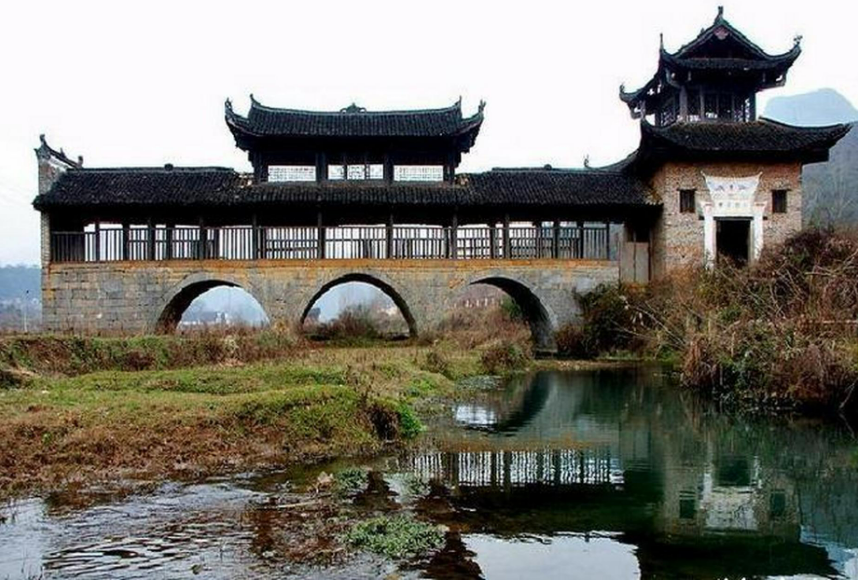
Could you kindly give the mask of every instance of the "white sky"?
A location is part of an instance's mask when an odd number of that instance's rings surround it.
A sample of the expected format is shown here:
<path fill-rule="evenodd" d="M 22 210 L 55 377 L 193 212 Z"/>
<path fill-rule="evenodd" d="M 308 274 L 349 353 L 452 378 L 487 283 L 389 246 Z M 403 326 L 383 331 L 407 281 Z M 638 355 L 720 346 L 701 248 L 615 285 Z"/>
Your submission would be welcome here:
<path fill-rule="evenodd" d="M 36 192 L 36 161 L 33 152 L 43 131 L 54 148 L 63 147 L 70 156 L 84 155 L 86 166 L 144 165 L 218 165 L 250 169 L 223 122 L 223 101 L 229 96 L 242 114 L 249 105 L 248 93 L 271 106 L 335 110 L 354 102 L 369 109 L 442 107 L 463 96 L 465 113 L 472 114 L 481 98 L 487 101 L 486 118 L 475 148 L 465 157 L 460 172 L 526 165 L 580 166 L 586 154 L 594 165 L 616 161 L 635 148 L 639 130 L 616 95 L 621 81 L 631 90 L 646 82 L 655 70 L 660 31 L 671 51 L 691 39 L 715 17 L 718 2 L 672 0 L 576 2 L 479 2 L 439 0 L 424 3 L 393 1 L 220 2 L 41 0 L 34 2 L 6 2 L 0 12 L 0 253 L 0 264 L 38 261 L 38 215 L 29 205 Z M 765 92 L 758 110 L 763 111 L 767 97 L 831 87 L 858 104 L 858 70 L 854 62 L 858 3 L 839 0 L 803 1 L 747 0 L 725 4 L 726 17 L 770 53 L 788 50 L 795 34 L 802 34 L 804 52 L 792 71 L 786 88 Z"/>

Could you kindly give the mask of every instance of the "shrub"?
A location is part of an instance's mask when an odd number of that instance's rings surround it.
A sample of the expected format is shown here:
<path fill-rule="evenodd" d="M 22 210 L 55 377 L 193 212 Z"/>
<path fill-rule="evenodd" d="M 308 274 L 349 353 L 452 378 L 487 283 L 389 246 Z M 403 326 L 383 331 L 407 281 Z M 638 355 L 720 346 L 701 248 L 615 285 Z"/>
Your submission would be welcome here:
<path fill-rule="evenodd" d="M 487 348 L 482 354 L 480 360 L 484 371 L 489 374 L 503 374 L 508 372 L 525 368 L 530 360 L 530 356 L 518 343 L 503 341 Z"/>
<path fill-rule="evenodd" d="M 409 440 L 416 438 L 425 428 L 424 426 L 411 407 L 405 403 L 400 403 L 397 409 L 399 424 L 399 431 L 402 438 Z"/>
<path fill-rule="evenodd" d="M 424 364 L 420 367 L 429 372 L 437 373 L 449 378 L 451 377 L 451 364 L 447 357 L 441 353 L 437 348 L 429 351 L 426 355 Z"/>
<path fill-rule="evenodd" d="M 687 387 L 698 389 L 745 408 L 773 410 L 801 407 L 834 408 L 856 403 L 852 394 L 858 384 L 858 342 L 854 322 L 858 317 L 858 237 L 829 230 L 805 230 L 789 238 L 783 245 L 766 248 L 758 262 L 746 268 L 720 265 L 712 270 L 696 269 L 675 273 L 667 282 L 651 285 L 644 300 L 634 305 L 649 323 L 648 348 L 677 351 L 682 362 L 681 382 Z"/>
<path fill-rule="evenodd" d="M 356 548 L 365 550 L 394 559 L 424 556 L 428 553 L 441 547 L 444 540 L 444 533 L 441 528 L 403 515 L 396 516 L 379 516 L 356 524 L 345 534 L 344 538 L 347 543 Z"/>

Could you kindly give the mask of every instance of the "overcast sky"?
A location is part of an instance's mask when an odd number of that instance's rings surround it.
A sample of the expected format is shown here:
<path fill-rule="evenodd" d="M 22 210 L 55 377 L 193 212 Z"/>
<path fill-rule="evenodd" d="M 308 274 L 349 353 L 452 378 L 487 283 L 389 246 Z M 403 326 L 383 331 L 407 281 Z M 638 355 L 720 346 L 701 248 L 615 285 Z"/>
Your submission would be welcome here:
<path fill-rule="evenodd" d="M 479 2 L 436 0 L 424 3 L 396 1 L 304 2 L 189 2 L 152 0 L 137 2 L 43 1 L 6 3 L 0 14 L 0 53 L 2 57 L 0 101 L 0 263 L 35 263 L 38 259 L 38 215 L 29 205 L 36 192 L 36 162 L 33 150 L 41 133 L 72 156 L 84 155 L 86 166 L 220 165 L 246 170 L 250 167 L 223 123 L 223 103 L 228 96 L 242 114 L 249 105 L 249 92 L 266 105 L 335 111 L 353 102 L 370 109 L 445 107 L 462 96 L 466 115 L 474 112 L 481 98 L 487 101 L 486 118 L 475 148 L 465 158 L 459 171 L 479 171 L 495 166 L 552 165 L 578 167 L 588 154 L 593 164 L 613 163 L 636 147 L 638 128 L 616 96 L 621 82 L 636 89 L 655 72 L 660 31 L 670 51 L 690 40 L 715 17 L 718 2 L 666 0 L 639 2 Z M 804 53 L 792 69 L 787 87 L 765 92 L 759 107 L 763 110 L 766 98 L 831 87 L 858 104 L 858 70 L 855 66 L 858 3 L 845 1 L 785 2 L 781 0 L 745 0 L 725 5 L 726 17 L 770 53 L 788 51 L 796 34 L 802 34 Z"/>

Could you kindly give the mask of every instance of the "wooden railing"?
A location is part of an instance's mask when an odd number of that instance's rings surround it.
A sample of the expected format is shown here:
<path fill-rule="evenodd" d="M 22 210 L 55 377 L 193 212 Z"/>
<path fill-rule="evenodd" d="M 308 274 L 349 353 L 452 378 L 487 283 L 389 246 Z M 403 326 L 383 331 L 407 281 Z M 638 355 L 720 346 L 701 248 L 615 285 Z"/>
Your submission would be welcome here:
<path fill-rule="evenodd" d="M 609 228 L 606 224 L 565 226 L 496 227 L 378 226 L 308 227 L 263 227 L 241 226 L 215 227 L 149 227 L 101 228 L 90 232 L 51 232 L 51 261 L 58 262 L 157 261 L 199 259 L 234 260 L 273 259 L 277 260 L 360 259 L 590 259 L 599 260 L 614 259 Z"/>

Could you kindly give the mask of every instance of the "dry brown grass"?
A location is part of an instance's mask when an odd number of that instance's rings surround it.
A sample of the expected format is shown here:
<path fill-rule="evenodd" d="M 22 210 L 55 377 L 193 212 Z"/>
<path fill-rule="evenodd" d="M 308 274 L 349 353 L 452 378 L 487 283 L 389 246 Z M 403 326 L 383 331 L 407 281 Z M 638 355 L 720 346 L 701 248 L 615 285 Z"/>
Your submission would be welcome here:
<path fill-rule="evenodd" d="M 683 384 L 711 392 L 725 400 L 759 408 L 845 408 L 855 403 L 852 396 L 858 380 L 858 238 L 855 234 L 825 230 L 806 230 L 789 239 L 784 245 L 766 250 L 757 264 L 743 270 L 725 265 L 710 271 L 694 270 L 682 271 L 658 286 L 653 286 L 634 307 L 646 320 L 646 330 L 641 335 L 649 352 L 675 352 L 680 356 Z"/>

